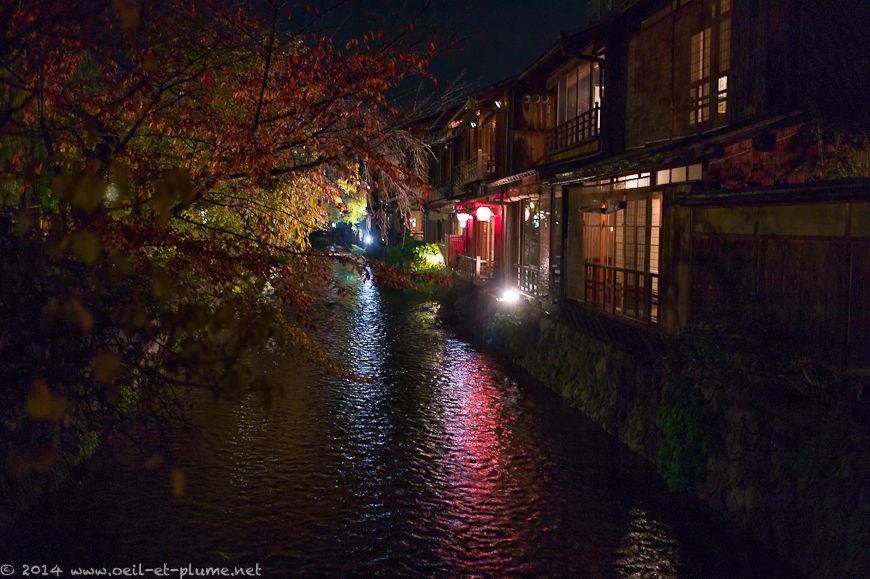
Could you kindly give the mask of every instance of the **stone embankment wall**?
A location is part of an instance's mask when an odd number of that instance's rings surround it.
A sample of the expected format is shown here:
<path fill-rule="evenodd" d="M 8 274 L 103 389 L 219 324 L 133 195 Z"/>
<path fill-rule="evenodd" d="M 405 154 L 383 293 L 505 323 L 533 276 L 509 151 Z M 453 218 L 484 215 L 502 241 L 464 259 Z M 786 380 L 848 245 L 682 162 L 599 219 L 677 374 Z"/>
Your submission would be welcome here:
<path fill-rule="evenodd" d="M 634 450 L 654 462 L 671 489 L 697 497 L 724 514 L 808 577 L 863 577 L 870 571 L 870 413 L 861 380 L 839 376 L 798 353 L 801 346 L 772 335 L 768 327 L 738 328 L 712 323 L 691 328 L 656 352 L 634 351 L 594 332 L 568 323 L 557 311 L 547 316 L 533 303 L 508 311 L 478 287 L 457 285 L 442 301 L 445 319 L 482 346 L 510 360 L 544 384 L 556 390 L 581 411 Z M 625 333 L 646 331 L 626 326 Z"/>

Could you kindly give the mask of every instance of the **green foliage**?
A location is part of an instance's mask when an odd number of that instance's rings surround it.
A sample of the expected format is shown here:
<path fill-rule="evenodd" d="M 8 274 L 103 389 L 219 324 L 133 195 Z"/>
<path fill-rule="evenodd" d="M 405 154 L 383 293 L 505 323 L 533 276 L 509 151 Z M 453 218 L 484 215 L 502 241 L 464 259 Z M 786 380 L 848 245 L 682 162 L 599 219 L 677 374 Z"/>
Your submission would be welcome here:
<path fill-rule="evenodd" d="M 414 249 L 413 258 L 410 264 L 410 270 L 417 272 L 428 272 L 445 271 L 445 266 L 444 259 L 439 247 L 437 244 L 419 244 Z"/>
<path fill-rule="evenodd" d="M 394 266 L 405 271 L 420 273 L 433 273 L 446 271 L 444 260 L 438 245 L 424 243 L 411 239 L 406 239 L 403 243 L 386 248 L 383 259 L 386 264 Z"/>
<path fill-rule="evenodd" d="M 801 129 L 800 142 L 804 152 L 801 164 L 795 168 L 795 173 L 802 175 L 811 180 L 830 180 L 864 178 L 870 176 L 870 141 L 867 130 L 853 127 L 845 128 L 833 123 L 824 124 L 820 121 L 805 126 Z"/>

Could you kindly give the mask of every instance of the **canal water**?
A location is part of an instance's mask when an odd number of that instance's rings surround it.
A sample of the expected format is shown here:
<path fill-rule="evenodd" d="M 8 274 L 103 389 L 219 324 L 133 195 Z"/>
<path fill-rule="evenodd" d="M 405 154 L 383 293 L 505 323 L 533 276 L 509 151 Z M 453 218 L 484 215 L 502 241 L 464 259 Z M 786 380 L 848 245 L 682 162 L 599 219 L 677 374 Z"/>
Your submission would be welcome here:
<path fill-rule="evenodd" d="M 375 576 L 753 577 L 777 575 L 775 565 L 728 526 L 693 503 L 668 493 L 654 469 L 546 390 L 514 374 L 494 358 L 480 352 L 439 324 L 437 304 L 350 278 L 349 291 L 332 299 L 328 347 L 370 382 L 323 376 L 285 360 L 278 371 L 285 383 L 284 395 L 269 412 L 256 397 L 233 403 L 202 397 L 191 416 L 192 427 L 175 433 L 169 441 L 173 462 L 184 474 L 185 494 L 173 497 L 169 465 L 146 472 L 143 455 L 119 440 L 82 481 L 22 520 L 3 544 L 6 561 L 19 564 L 131 566 L 260 566 L 263 577 L 310 576 Z"/>

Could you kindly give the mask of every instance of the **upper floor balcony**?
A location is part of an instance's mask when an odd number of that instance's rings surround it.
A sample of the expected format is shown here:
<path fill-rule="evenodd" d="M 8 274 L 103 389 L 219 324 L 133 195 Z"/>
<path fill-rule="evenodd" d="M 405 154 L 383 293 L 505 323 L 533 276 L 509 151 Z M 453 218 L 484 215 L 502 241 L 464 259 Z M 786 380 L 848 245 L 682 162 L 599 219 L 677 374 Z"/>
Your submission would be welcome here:
<path fill-rule="evenodd" d="M 556 126 L 548 135 L 547 150 L 551 154 L 566 150 L 583 143 L 592 140 L 598 136 L 600 127 L 600 105 L 596 102 L 591 109 L 567 121 Z"/>
<path fill-rule="evenodd" d="M 459 165 L 458 176 L 458 185 L 464 185 L 476 181 L 483 180 L 494 177 L 496 173 L 495 155 L 486 153 L 479 149 L 475 158 L 464 161 Z"/>

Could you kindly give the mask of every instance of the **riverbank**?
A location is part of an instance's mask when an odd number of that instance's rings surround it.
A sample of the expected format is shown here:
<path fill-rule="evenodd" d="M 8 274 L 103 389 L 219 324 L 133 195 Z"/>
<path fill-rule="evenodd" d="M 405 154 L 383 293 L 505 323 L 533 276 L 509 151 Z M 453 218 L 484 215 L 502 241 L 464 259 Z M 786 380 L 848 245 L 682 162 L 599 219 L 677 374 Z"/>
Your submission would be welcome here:
<path fill-rule="evenodd" d="M 839 376 L 798 353 L 800 347 L 771 334 L 768 328 L 734 328 L 724 323 L 701 325 L 685 330 L 678 340 L 663 341 L 644 327 L 605 325 L 577 305 L 546 313 L 534 302 L 508 309 L 484 289 L 470 284 L 458 284 L 441 298 L 444 319 L 478 344 L 505 357 L 554 390 L 612 434 L 653 463 L 671 488 L 702 499 L 809 577 L 861 577 L 870 566 L 870 428 L 862 380 Z"/>

